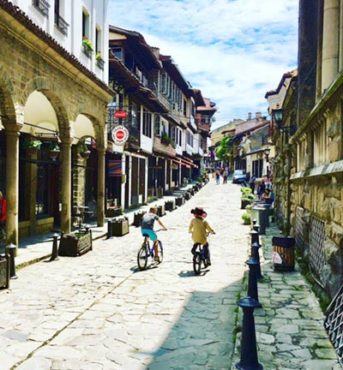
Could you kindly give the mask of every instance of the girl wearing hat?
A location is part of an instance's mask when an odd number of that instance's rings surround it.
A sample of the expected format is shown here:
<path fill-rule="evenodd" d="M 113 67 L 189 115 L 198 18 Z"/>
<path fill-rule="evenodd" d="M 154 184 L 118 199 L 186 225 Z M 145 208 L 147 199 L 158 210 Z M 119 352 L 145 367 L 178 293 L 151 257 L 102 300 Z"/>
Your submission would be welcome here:
<path fill-rule="evenodd" d="M 211 265 L 210 258 L 209 243 L 208 245 L 207 237 L 209 233 L 215 234 L 215 232 L 204 218 L 208 215 L 202 208 L 195 207 L 197 208 L 191 210 L 191 212 L 194 216 L 189 226 L 189 232 L 192 233 L 192 237 L 194 245 L 191 251 L 193 255 L 199 245 L 203 245 L 204 249 L 205 256 L 208 260 L 208 264 Z"/>

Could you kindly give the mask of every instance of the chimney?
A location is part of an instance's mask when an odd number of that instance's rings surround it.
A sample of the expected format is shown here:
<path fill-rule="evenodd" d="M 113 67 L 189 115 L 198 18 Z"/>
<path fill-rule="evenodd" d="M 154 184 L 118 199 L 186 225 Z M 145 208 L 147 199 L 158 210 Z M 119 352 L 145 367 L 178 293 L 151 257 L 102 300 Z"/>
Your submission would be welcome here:
<path fill-rule="evenodd" d="M 252 114 L 250 111 L 248 114 L 248 120 L 251 120 L 252 118 Z"/>
<path fill-rule="evenodd" d="M 256 112 L 255 114 L 255 118 L 258 119 L 260 119 L 262 116 L 261 112 Z"/>

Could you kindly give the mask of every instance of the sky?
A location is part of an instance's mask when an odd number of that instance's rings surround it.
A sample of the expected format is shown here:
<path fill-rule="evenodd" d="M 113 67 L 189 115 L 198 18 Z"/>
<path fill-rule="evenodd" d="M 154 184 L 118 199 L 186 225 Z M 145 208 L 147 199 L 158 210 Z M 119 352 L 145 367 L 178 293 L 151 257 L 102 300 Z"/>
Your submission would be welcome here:
<path fill-rule="evenodd" d="M 109 21 L 112 25 L 139 32 L 143 35 L 149 45 L 160 48 L 160 52 L 165 55 L 170 55 L 178 66 L 186 80 L 190 82 L 193 88 L 201 89 L 203 96 L 209 98 L 217 104 L 216 122 L 211 127 L 216 128 L 236 118 L 246 119 L 249 112 L 260 112 L 267 116 L 267 104 L 264 96 L 267 91 L 275 89 L 284 73 L 295 68 L 297 61 L 297 38 L 298 0 L 110 0 L 109 11 Z"/>

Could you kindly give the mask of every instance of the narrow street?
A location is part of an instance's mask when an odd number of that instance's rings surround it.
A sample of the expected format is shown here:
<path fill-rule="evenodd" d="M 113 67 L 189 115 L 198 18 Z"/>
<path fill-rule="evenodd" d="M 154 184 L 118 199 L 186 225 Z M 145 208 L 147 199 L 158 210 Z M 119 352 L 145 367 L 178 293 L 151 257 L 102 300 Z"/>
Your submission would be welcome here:
<path fill-rule="evenodd" d="M 59 370 L 68 369 L 92 370 L 109 369 L 229 369 L 234 339 L 233 331 L 237 308 L 237 295 L 240 291 L 247 252 L 249 227 L 242 226 L 240 205 L 239 186 L 230 184 L 217 186 L 213 180 L 182 207 L 168 214 L 162 220 L 170 230 L 159 234 L 164 244 L 164 262 L 156 268 L 141 272 L 137 271 L 136 255 L 142 239 L 138 228 L 131 227 L 130 234 L 124 237 L 96 241 L 92 252 L 78 258 L 62 258 L 52 263 L 42 262 L 20 270 L 18 280 L 11 281 L 11 290 L 0 292 L 0 325 L 1 345 L 0 358 L 1 370 L 12 369 L 40 370 L 49 369 Z M 204 276 L 194 276 L 192 271 L 191 242 L 187 229 L 191 217 L 190 210 L 196 206 L 202 206 L 208 211 L 208 220 L 217 233 L 211 237 L 212 266 Z"/>

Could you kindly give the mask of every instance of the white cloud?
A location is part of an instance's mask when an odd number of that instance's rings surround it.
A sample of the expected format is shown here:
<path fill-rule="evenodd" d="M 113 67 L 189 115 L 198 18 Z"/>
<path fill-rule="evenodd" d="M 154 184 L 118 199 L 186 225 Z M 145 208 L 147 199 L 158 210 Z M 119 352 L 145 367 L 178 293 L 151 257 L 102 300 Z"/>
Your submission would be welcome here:
<path fill-rule="evenodd" d="M 196 0 L 110 0 L 110 9 L 109 20 L 111 24 L 142 33 L 149 44 L 160 48 L 162 54 L 171 55 L 187 80 L 189 80 L 193 87 L 200 88 L 205 96 L 216 102 L 219 109 L 216 126 L 223 124 L 234 118 L 245 118 L 248 112 L 261 111 L 266 114 L 266 103 L 264 97 L 265 91 L 276 88 L 283 73 L 295 67 L 296 61 L 298 6 L 298 0 Z"/>

